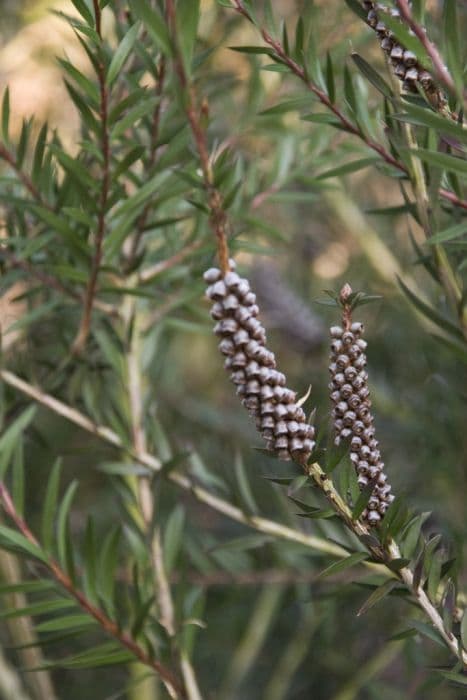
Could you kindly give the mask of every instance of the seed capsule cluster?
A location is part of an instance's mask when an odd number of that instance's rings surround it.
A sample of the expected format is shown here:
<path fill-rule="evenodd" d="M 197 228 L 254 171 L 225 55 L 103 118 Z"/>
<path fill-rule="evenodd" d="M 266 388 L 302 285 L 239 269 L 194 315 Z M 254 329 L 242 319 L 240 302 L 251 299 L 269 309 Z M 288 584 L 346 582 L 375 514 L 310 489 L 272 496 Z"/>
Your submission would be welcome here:
<path fill-rule="evenodd" d="M 413 52 L 404 48 L 399 42 L 381 19 L 381 15 L 385 13 L 395 17 L 399 17 L 399 11 L 395 9 L 390 9 L 371 0 L 364 0 L 363 4 L 367 12 L 367 24 L 376 31 L 380 39 L 380 46 L 390 59 L 395 74 L 403 83 L 404 88 L 409 92 L 417 92 L 417 82 L 426 93 L 436 99 L 438 106 L 444 106 L 446 102 L 444 95 L 440 92 L 431 74 L 421 65 Z"/>
<path fill-rule="evenodd" d="M 374 482 L 374 487 L 366 508 L 361 517 L 373 526 L 379 523 L 394 497 L 390 492 L 392 487 L 388 484 L 375 435 L 367 379 L 365 350 L 367 343 L 362 339 L 363 326 L 360 322 L 353 323 L 349 322 L 343 327 L 335 326 L 330 329 L 331 339 L 331 360 L 329 368 L 332 380 L 330 384 L 331 398 L 334 405 L 332 413 L 337 444 L 346 439 L 350 440 L 350 458 L 356 469 L 360 489 L 363 490 L 370 482 Z"/>
<path fill-rule="evenodd" d="M 205 294 L 214 302 L 210 315 L 217 322 L 213 332 L 220 338 L 219 348 L 225 358 L 225 368 L 229 371 L 231 380 L 237 388 L 237 393 L 251 416 L 255 419 L 257 428 L 266 441 L 267 447 L 283 460 L 305 461 L 313 450 L 315 428 L 307 423 L 304 411 L 296 403 L 296 393 L 287 388 L 285 375 L 277 370 L 275 356 L 266 346 L 266 331 L 258 319 L 259 309 L 256 303 L 256 295 L 251 291 L 249 281 L 235 273 L 235 264 L 230 260 L 231 270 L 224 275 L 218 268 L 210 268 L 203 276 L 208 286 Z"/>

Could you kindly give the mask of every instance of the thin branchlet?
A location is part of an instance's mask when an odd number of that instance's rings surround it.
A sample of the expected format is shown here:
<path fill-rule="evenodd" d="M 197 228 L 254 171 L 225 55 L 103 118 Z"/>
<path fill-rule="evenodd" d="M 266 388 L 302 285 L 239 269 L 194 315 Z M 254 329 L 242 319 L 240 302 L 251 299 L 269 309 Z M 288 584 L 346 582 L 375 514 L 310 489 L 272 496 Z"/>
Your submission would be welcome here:
<path fill-rule="evenodd" d="M 172 688 L 176 693 L 175 697 L 184 698 L 184 690 L 179 680 L 172 671 L 148 654 L 131 635 L 121 629 L 117 623 L 106 615 L 104 611 L 89 600 L 82 591 L 78 589 L 72 580 L 53 557 L 47 556 L 43 563 L 58 583 L 80 606 L 87 614 L 94 618 L 104 632 L 115 639 L 124 647 L 130 651 L 140 662 L 156 671 L 160 678 Z M 29 543 L 42 550 L 40 543 L 35 536 L 24 519 L 18 512 L 9 491 L 4 483 L 0 481 L 0 501 L 4 512 L 12 521 L 17 529 Z"/>

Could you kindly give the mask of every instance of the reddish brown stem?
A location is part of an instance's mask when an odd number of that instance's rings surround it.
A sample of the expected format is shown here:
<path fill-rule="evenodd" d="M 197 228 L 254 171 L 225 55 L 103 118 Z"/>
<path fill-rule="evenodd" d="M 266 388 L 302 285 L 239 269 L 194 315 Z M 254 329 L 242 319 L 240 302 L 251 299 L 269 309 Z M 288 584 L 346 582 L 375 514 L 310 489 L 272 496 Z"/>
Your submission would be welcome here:
<path fill-rule="evenodd" d="M 70 578 L 54 559 L 50 557 L 45 564 L 55 579 L 77 602 L 84 611 L 94 618 L 103 630 L 131 652 L 140 662 L 156 671 L 164 682 L 171 686 L 181 698 L 185 697 L 183 687 L 173 673 L 158 661 L 150 657 L 144 649 L 128 634 L 120 629 L 118 625 L 101 610 L 88 600 L 82 591 L 78 590 Z M 4 483 L 0 482 L 0 498 L 4 511 L 11 519 L 19 532 L 32 544 L 42 549 L 39 542 L 25 521 L 17 511 L 10 493 Z"/>
<path fill-rule="evenodd" d="M 456 95 L 456 88 L 453 80 L 436 46 L 429 38 L 424 27 L 417 23 L 412 14 L 407 0 L 396 0 L 396 4 L 399 10 L 401 17 L 418 38 L 431 60 L 436 78 L 452 94 Z"/>
<path fill-rule="evenodd" d="M 102 259 L 103 245 L 106 226 L 105 220 L 110 184 L 110 148 L 108 128 L 108 92 L 106 80 L 105 66 L 101 48 L 97 69 L 100 97 L 101 145 L 103 159 L 102 174 L 102 183 L 100 196 L 97 229 L 95 240 L 95 250 L 91 266 L 91 270 L 84 301 L 84 309 L 79 329 L 73 345 L 73 354 L 80 354 L 84 348 L 89 334 L 92 312 L 97 288 L 98 276 Z M 98 0 L 93 0 L 96 26 L 97 33 L 102 41 L 101 28 L 101 11 Z"/>
<path fill-rule="evenodd" d="M 371 149 L 379 154 L 385 162 L 408 175 L 408 168 L 402 163 L 391 155 L 391 153 L 380 144 L 367 137 L 358 126 L 354 125 L 329 98 L 326 93 L 319 88 L 308 78 L 304 69 L 288 56 L 281 42 L 275 39 L 263 28 L 261 34 L 264 40 L 273 50 L 282 63 L 288 67 L 292 73 L 302 81 L 306 86 L 337 118 L 346 131 L 356 136 L 361 140 Z M 460 199 L 453 193 L 441 188 L 438 193 L 444 198 L 463 209 L 467 209 L 467 201 Z M 232 8 L 251 21 L 250 15 L 241 0 L 233 0 Z"/>
<path fill-rule="evenodd" d="M 194 88 L 187 76 L 181 54 L 178 46 L 176 28 L 176 14 L 173 0 L 166 0 L 166 7 L 167 22 L 172 36 L 174 67 L 184 95 L 186 113 L 197 149 L 210 211 L 210 226 L 217 239 L 218 256 L 220 267 L 224 275 L 229 269 L 229 255 L 226 230 L 227 226 L 227 219 L 223 204 L 222 196 L 215 186 L 209 155 L 209 152 L 205 130 L 202 126 Z"/>

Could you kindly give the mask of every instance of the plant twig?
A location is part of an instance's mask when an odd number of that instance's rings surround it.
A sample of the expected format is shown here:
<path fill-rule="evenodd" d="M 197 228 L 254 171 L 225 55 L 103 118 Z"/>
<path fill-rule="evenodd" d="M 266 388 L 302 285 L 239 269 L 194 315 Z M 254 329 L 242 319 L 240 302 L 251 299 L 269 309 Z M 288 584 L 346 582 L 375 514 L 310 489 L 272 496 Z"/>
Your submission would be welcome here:
<path fill-rule="evenodd" d="M 97 70 L 100 95 L 101 148 L 103 161 L 102 166 L 102 179 L 94 254 L 92 260 L 90 274 L 85 296 L 83 313 L 78 332 L 72 347 L 72 353 L 77 354 L 82 353 L 90 331 L 91 318 L 97 287 L 98 276 L 102 259 L 103 247 L 106 225 L 106 214 L 110 185 L 110 147 L 108 117 L 108 91 L 103 53 L 101 26 L 101 10 L 98 0 L 93 0 L 96 27 L 96 31 L 101 41 Z"/>
<path fill-rule="evenodd" d="M 259 516 L 249 516 L 230 503 L 194 483 L 188 476 L 173 470 L 167 475 L 171 481 L 192 494 L 196 499 L 232 519 L 266 534 L 299 543 L 312 549 L 338 557 L 348 556 L 347 550 L 322 538 L 307 534 Z M 0 370 L 0 377 L 8 384 L 71 421 L 125 451 L 141 464 L 153 470 L 160 471 L 161 465 L 157 458 L 147 453 L 135 454 L 134 450 L 123 443 L 118 435 L 105 426 L 97 426 L 85 416 L 54 398 L 32 386 L 9 371 Z M 413 574 L 408 568 L 398 571 L 398 576 L 415 598 L 419 606 L 425 613 L 446 642 L 453 653 L 467 665 L 467 651 L 458 649 L 456 638 L 445 629 L 443 620 L 433 604 L 421 588 L 415 589 L 413 583 Z M 305 467 L 307 471 L 332 504 L 341 518 L 359 538 L 368 534 L 368 529 L 359 521 L 353 520 L 350 509 L 335 489 L 331 480 L 318 463 Z M 401 555 L 395 542 L 391 544 L 383 554 L 379 548 L 371 550 L 384 567 L 378 566 L 379 571 L 383 570 L 388 575 L 393 576 L 394 572 L 384 566 L 394 559 L 400 559 Z"/>
<path fill-rule="evenodd" d="M 145 665 L 156 671 L 159 675 L 176 693 L 175 697 L 185 698 L 185 694 L 179 681 L 171 671 L 158 661 L 154 659 L 137 643 L 135 639 L 125 632 L 99 608 L 89 601 L 83 593 L 74 584 L 66 573 L 52 557 L 47 557 L 45 564 L 55 579 L 76 601 L 84 611 L 94 618 L 101 628 L 120 643 Z M 13 522 L 17 529 L 30 542 L 41 549 L 41 545 L 25 521 L 17 511 L 10 493 L 4 483 L 0 482 L 0 500 L 4 511 Z"/>
<path fill-rule="evenodd" d="M 166 0 L 166 9 L 167 21 L 172 37 L 174 66 L 184 97 L 184 107 L 197 149 L 200 162 L 210 215 L 209 219 L 211 227 L 216 237 L 220 267 L 224 275 L 229 269 L 229 257 L 227 239 L 227 219 L 223 204 L 222 196 L 216 187 L 209 155 L 206 133 L 202 126 L 194 88 L 186 73 L 181 53 L 178 45 L 176 27 L 176 12 L 173 0 Z"/>
<path fill-rule="evenodd" d="M 304 84 L 319 100 L 322 104 L 334 114 L 347 132 L 359 138 L 371 149 L 379 154 L 385 162 L 409 176 L 408 168 L 391 154 L 384 146 L 366 136 L 359 126 L 353 124 L 337 106 L 329 98 L 326 93 L 313 83 L 308 77 L 303 67 L 297 64 L 287 53 L 280 41 L 272 37 L 266 29 L 260 28 L 261 35 L 264 40 L 274 51 L 283 64 L 287 66 L 294 75 L 301 80 Z M 459 207 L 467 210 L 467 201 L 441 187 L 438 192 L 442 197 Z M 251 21 L 251 16 L 241 0 L 231 0 L 233 9 Z"/>
<path fill-rule="evenodd" d="M 345 556 L 347 552 L 343 547 L 317 536 L 307 534 L 268 519 L 257 516 L 246 516 L 241 509 L 199 486 L 187 476 L 173 470 L 167 475 L 170 480 L 186 491 L 191 493 L 196 499 L 233 520 L 266 534 L 302 544 L 306 547 L 337 557 Z M 161 462 L 154 456 L 146 452 L 136 454 L 131 446 L 126 445 L 114 431 L 107 427 L 96 424 L 85 415 L 25 381 L 16 375 L 6 370 L 0 370 L 0 377 L 5 383 L 19 391 L 33 400 L 111 445 L 124 451 L 138 462 L 152 471 L 158 472 L 162 466 Z"/>

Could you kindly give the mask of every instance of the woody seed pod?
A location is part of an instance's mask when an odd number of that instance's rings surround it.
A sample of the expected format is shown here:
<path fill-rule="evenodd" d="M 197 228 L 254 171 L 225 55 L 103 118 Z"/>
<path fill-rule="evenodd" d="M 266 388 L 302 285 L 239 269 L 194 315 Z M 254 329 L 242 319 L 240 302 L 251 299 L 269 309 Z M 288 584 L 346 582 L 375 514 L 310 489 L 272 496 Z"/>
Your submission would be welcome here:
<path fill-rule="evenodd" d="M 234 272 L 234 263 L 230 261 L 231 270 L 224 275 L 216 268 L 211 268 L 203 275 L 207 286 L 206 294 L 214 303 L 210 314 L 217 322 L 214 331 L 221 339 L 218 349 L 226 356 L 225 368 L 232 371 L 230 378 L 237 388 L 237 394 L 243 398 L 242 403 L 256 422 L 257 427 L 266 441 L 267 448 L 275 451 L 279 458 L 286 460 L 294 459 L 302 463 L 306 462 L 314 447 L 314 427 L 308 424 L 303 410 L 296 404 L 296 394 L 286 387 L 286 377 L 277 370 L 274 353 L 267 349 L 265 329 L 257 318 L 259 312 L 255 294 L 251 291 L 249 282 Z"/>
<path fill-rule="evenodd" d="M 371 404 L 367 383 L 368 375 L 363 369 L 366 364 L 365 351 L 367 344 L 361 337 L 364 328 L 360 322 L 351 322 L 351 308 L 346 302 L 351 292 L 347 284 L 341 293 L 341 302 L 343 306 L 343 328 L 331 327 L 331 352 L 329 369 L 331 374 L 330 394 L 334 407 L 332 413 L 334 421 L 335 439 L 336 444 L 347 438 L 351 438 L 351 448 L 350 459 L 356 470 L 358 483 L 361 489 L 376 479 L 368 504 L 361 517 L 370 526 L 378 525 L 392 500 L 391 488 L 383 471 L 384 467 L 374 435 L 373 417 L 370 410 Z M 340 345 L 336 341 L 336 328 L 339 328 Z"/>

